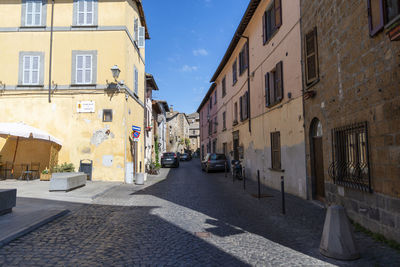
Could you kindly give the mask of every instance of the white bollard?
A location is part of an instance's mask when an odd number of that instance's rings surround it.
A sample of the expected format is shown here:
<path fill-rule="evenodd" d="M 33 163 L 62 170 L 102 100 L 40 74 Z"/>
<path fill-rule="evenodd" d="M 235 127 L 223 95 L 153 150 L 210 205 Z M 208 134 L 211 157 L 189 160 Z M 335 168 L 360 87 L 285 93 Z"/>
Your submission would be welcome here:
<path fill-rule="evenodd" d="M 345 209 L 341 206 L 330 206 L 327 211 L 327 214 L 325 220 L 324 227 L 319 250 L 322 255 L 332 258 L 342 260 L 354 260 L 360 257 L 355 244 L 354 239 L 353 232 L 349 221 L 345 212 Z"/>

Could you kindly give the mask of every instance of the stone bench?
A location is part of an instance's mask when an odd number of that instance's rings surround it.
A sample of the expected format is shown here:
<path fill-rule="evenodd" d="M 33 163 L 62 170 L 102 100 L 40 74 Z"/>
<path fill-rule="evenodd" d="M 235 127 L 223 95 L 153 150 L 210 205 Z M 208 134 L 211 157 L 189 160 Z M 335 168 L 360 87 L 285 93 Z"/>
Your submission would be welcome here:
<path fill-rule="evenodd" d="M 50 192 L 55 191 L 63 191 L 67 192 L 77 188 L 82 187 L 86 185 L 87 176 L 85 173 L 81 172 L 75 172 L 71 173 L 65 172 L 67 173 L 53 173 L 51 178 L 50 181 L 50 186 L 49 190 Z"/>
<path fill-rule="evenodd" d="M 16 206 L 16 189 L 0 189 L 0 215 L 3 215 L 12 211 L 12 208 Z"/>

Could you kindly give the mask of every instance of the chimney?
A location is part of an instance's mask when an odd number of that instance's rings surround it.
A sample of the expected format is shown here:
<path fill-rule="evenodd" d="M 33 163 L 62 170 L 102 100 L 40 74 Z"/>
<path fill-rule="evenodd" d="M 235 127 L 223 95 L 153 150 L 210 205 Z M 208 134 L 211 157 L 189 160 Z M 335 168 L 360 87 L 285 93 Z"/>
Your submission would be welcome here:
<path fill-rule="evenodd" d="M 174 112 L 173 109 L 173 105 L 171 105 L 170 108 L 170 112 L 173 113 Z"/>

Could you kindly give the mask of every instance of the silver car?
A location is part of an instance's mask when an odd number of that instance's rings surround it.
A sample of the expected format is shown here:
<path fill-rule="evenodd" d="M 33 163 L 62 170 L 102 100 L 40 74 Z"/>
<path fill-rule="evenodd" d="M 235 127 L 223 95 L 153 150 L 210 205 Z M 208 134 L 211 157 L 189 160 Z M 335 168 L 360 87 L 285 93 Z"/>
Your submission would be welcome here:
<path fill-rule="evenodd" d="M 201 163 L 201 168 L 207 172 L 214 171 L 225 171 L 225 169 L 226 167 L 228 172 L 228 163 L 225 155 L 223 154 L 212 153 L 208 153 L 205 158 Z"/>

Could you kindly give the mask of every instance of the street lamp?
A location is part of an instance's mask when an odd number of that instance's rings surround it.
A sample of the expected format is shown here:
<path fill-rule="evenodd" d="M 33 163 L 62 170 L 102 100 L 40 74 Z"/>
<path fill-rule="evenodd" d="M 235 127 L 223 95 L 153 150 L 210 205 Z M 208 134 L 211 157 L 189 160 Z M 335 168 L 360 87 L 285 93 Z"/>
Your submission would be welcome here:
<path fill-rule="evenodd" d="M 118 66 L 116 65 L 114 65 L 111 69 L 112 75 L 115 80 L 116 82 L 118 78 L 121 71 L 120 70 Z"/>

